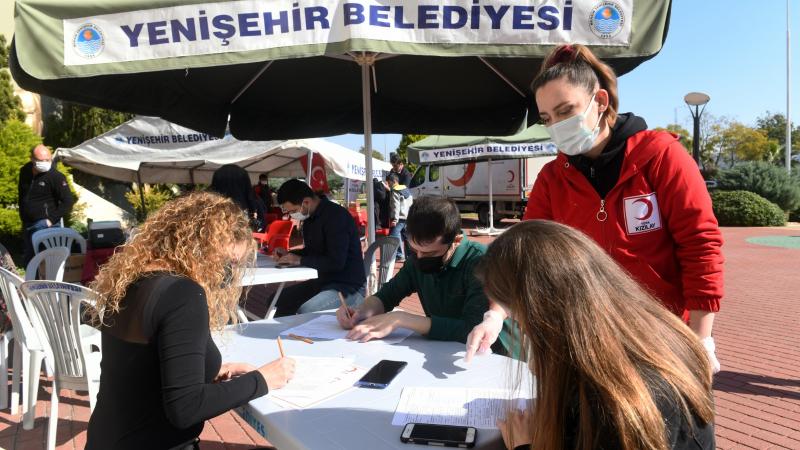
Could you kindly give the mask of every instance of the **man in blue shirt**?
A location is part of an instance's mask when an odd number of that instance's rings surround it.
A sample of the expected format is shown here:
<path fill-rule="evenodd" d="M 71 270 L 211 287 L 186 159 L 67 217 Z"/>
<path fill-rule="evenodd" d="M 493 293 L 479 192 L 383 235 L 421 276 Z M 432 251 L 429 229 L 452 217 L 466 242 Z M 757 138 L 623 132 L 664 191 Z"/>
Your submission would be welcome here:
<path fill-rule="evenodd" d="M 284 183 L 277 191 L 277 201 L 283 211 L 294 219 L 303 222 L 302 229 L 304 248 L 287 252 L 282 249 L 276 250 L 279 264 L 310 267 L 318 270 L 318 278 L 286 288 L 280 297 L 277 306 L 276 317 L 336 308 L 340 304 L 339 293 L 341 292 L 349 305 L 357 305 L 363 301 L 366 281 L 360 240 L 355 223 L 348 210 L 324 197 L 317 196 L 304 181 L 293 179 Z"/>

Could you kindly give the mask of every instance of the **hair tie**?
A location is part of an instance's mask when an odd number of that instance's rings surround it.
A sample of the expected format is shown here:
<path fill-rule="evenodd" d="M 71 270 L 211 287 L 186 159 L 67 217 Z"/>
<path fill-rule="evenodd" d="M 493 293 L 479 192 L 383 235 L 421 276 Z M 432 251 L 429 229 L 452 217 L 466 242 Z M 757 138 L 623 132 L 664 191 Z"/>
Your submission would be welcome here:
<path fill-rule="evenodd" d="M 566 63 L 574 61 L 577 54 L 577 52 L 574 46 L 570 44 L 566 44 L 568 45 L 563 45 L 557 48 L 547 62 L 546 68 L 549 68 L 561 63 Z"/>

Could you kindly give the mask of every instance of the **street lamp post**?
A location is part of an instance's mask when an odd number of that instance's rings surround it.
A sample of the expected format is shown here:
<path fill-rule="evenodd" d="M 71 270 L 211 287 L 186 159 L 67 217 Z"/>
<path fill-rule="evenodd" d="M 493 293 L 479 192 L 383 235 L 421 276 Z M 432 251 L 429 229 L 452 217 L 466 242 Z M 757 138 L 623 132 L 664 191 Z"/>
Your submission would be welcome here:
<path fill-rule="evenodd" d="M 690 92 L 683 98 L 688 107 L 692 115 L 694 124 L 693 139 L 693 157 L 699 168 L 701 167 L 700 162 L 700 119 L 707 103 L 709 102 L 710 98 L 707 94 L 698 92 Z M 700 110 L 700 106 L 704 107 Z"/>

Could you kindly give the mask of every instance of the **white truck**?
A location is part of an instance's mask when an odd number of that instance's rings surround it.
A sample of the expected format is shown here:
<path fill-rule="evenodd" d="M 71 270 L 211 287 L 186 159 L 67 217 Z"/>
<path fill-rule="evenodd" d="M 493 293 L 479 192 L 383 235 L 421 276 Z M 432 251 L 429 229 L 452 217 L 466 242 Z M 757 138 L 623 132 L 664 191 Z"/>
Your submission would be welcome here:
<path fill-rule="evenodd" d="M 489 163 L 485 161 L 473 161 L 444 166 L 420 166 L 413 175 L 410 188 L 414 197 L 425 196 L 445 196 L 454 200 L 462 213 L 477 212 L 480 226 L 488 226 L 489 206 Z M 548 162 L 553 160 L 556 156 L 540 156 L 521 159 L 505 159 L 491 162 L 492 178 L 492 200 L 494 204 L 494 221 L 496 226 L 503 218 L 514 218 L 523 215 L 529 193 L 540 170 Z"/>

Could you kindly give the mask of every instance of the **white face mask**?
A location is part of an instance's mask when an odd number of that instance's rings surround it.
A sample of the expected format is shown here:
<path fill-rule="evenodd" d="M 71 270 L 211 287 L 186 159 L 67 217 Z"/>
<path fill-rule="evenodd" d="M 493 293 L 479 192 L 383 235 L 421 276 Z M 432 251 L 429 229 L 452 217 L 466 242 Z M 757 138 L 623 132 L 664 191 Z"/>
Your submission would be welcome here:
<path fill-rule="evenodd" d="M 303 221 L 307 219 L 308 218 L 310 214 L 302 212 L 302 203 L 301 205 L 301 209 L 298 211 L 291 213 L 290 216 L 291 218 L 299 221 Z"/>
<path fill-rule="evenodd" d="M 51 161 L 34 161 L 34 166 L 38 172 L 46 172 L 50 170 L 51 168 Z"/>
<path fill-rule="evenodd" d="M 592 129 L 587 129 L 584 123 L 587 115 L 593 103 L 595 96 L 593 95 L 585 111 L 576 115 L 547 127 L 546 128 L 549 134 L 560 151 L 566 155 L 573 156 L 587 153 L 591 148 L 600 131 L 599 124 L 603 114 L 599 114 L 598 119 L 595 125 Z"/>

